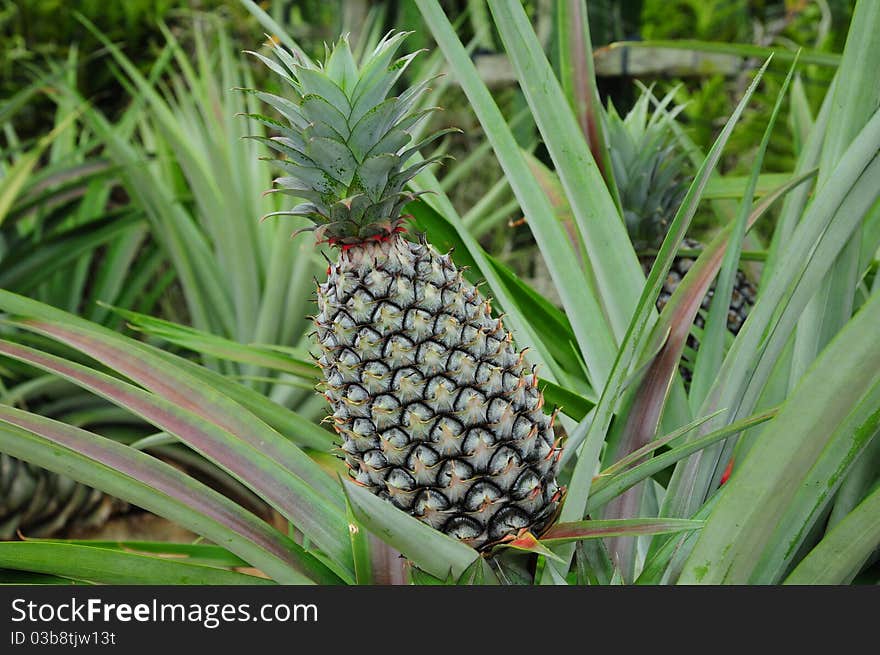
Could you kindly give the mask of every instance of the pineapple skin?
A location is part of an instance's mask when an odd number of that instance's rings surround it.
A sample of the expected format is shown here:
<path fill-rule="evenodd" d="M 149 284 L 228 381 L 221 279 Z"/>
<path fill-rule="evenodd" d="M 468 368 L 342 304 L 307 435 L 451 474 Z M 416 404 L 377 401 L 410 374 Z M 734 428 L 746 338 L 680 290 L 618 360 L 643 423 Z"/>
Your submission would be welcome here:
<path fill-rule="evenodd" d="M 336 262 L 329 267 L 327 281 L 318 287 L 317 339 L 321 351 L 318 361 L 325 375 L 324 392 L 333 409 L 332 417 L 352 479 L 425 523 L 476 548 L 485 548 L 526 528 L 539 535 L 557 510 L 562 490 L 555 481 L 561 449 L 554 443 L 553 418 L 542 411 L 543 399 L 535 373 L 525 367 L 522 353 L 517 353 L 500 320 L 491 317 L 489 304 L 446 255 L 442 255 L 425 242 L 413 243 L 395 235 L 387 239 L 343 247 Z"/>
<path fill-rule="evenodd" d="M 103 525 L 113 515 L 128 509 L 127 503 L 61 475 L 14 458 L 4 453 L 0 453 L 0 540 L 15 539 L 19 533 L 32 538 L 49 538 Z"/>
<path fill-rule="evenodd" d="M 737 270 L 727 318 L 727 328 L 734 335 L 738 334 L 756 300 L 757 290 L 755 286 L 746 276 L 742 270 Z M 696 260 L 687 257 L 677 256 L 664 282 L 657 303 L 658 311 L 661 311 L 677 288 L 679 284 Z M 701 307 L 703 311 L 708 312 L 714 293 L 714 283 L 702 300 Z M 704 246 L 698 241 L 686 237 L 683 242 L 683 247 L 697 251 Z M 646 275 L 650 270 L 654 258 L 644 258 L 642 264 Z M 704 328 L 704 317 L 699 313 L 693 322 L 700 328 Z M 694 338 L 692 346 L 697 343 Z"/>

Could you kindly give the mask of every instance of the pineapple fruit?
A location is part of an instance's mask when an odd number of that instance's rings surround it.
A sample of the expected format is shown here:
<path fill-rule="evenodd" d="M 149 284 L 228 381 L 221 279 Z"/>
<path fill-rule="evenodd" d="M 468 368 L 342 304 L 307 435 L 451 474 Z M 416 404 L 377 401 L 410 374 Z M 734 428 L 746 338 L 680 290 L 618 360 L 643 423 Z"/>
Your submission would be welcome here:
<path fill-rule="evenodd" d="M 649 111 L 651 93 L 646 91 L 640 96 L 632 110 L 622 118 L 610 103 L 606 112 L 606 133 L 614 176 L 619 192 L 627 229 L 637 251 L 655 250 L 659 248 L 672 219 L 687 191 L 684 156 L 677 147 L 671 123 L 681 109 Z M 737 273 L 727 319 L 728 330 L 734 335 L 738 333 L 756 299 L 756 287 L 740 269 Z M 657 310 L 662 310 L 683 277 L 694 263 L 694 257 L 676 256 L 657 301 Z M 697 328 L 702 329 L 714 292 L 714 285 L 702 300 L 701 309 L 694 322 Z M 688 250 L 700 250 L 703 244 L 687 237 L 681 246 Z M 653 256 L 645 255 L 640 257 L 645 274 L 649 272 L 654 260 Z M 687 344 L 692 351 L 698 348 L 698 340 L 691 334 Z M 687 382 L 690 378 L 690 370 L 686 362 L 680 371 Z"/>
<path fill-rule="evenodd" d="M 122 501 L 60 475 L 22 461 L 0 452 L 0 540 L 13 539 L 19 534 L 35 538 L 47 538 L 103 525 L 110 516 L 127 508 L 127 504 Z"/>
<path fill-rule="evenodd" d="M 419 148 L 449 130 L 437 132 L 413 146 L 410 131 L 433 110 L 416 110 L 416 102 L 427 87 L 427 80 L 392 97 L 391 90 L 415 55 L 394 56 L 406 33 L 388 34 L 358 68 L 345 37 L 336 42 L 322 66 L 303 61 L 275 45 L 276 62 L 257 55 L 290 85 L 289 99 L 255 92 L 285 118 L 289 126 L 259 115 L 251 115 L 278 133 L 264 142 L 286 156 L 277 162 L 288 174 L 276 180 L 277 191 L 305 200 L 289 211 L 273 213 L 308 217 L 319 241 L 338 248 L 338 259 L 328 267 L 328 279 L 317 287 L 318 314 L 314 318 L 325 395 L 352 480 L 433 527 L 480 549 L 527 529 L 538 535 L 555 513 L 562 491 L 555 480 L 561 451 L 554 439 L 553 418 L 544 413 L 538 379 L 476 288 L 465 279 L 448 254 L 439 254 L 423 237 L 418 243 L 404 239 L 402 207 L 415 196 L 404 189 L 407 182 L 432 159 L 406 165 Z"/>

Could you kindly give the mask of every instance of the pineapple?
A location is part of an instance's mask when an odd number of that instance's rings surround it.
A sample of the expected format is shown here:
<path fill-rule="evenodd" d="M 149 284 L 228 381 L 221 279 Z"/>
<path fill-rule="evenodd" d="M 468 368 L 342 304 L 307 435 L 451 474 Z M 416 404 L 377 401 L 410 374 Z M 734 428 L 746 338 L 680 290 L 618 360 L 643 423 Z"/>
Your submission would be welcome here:
<path fill-rule="evenodd" d="M 668 226 L 687 191 L 683 154 L 677 149 L 671 123 L 682 108 L 649 112 L 651 93 L 646 91 L 640 97 L 631 111 L 622 119 L 610 102 L 606 114 L 606 131 L 614 175 L 620 194 L 622 208 L 628 231 L 637 251 L 655 250 L 660 247 Z M 738 333 L 755 301 L 757 289 L 740 269 L 737 273 L 726 325 L 733 335 Z M 662 310 L 681 280 L 693 264 L 694 258 L 679 255 L 674 261 L 657 300 L 657 310 Z M 694 324 L 701 330 L 714 293 L 714 285 L 704 297 Z M 681 246 L 689 250 L 700 250 L 703 244 L 687 237 Z M 653 263 L 653 256 L 640 256 L 644 272 L 648 273 Z M 693 350 L 698 349 L 698 340 L 691 334 L 687 345 Z M 686 364 L 681 370 L 686 382 L 690 379 L 690 368 Z"/>
<path fill-rule="evenodd" d="M 12 539 L 19 533 L 32 537 L 50 537 L 84 528 L 93 528 L 101 525 L 112 515 L 127 507 L 126 503 L 63 476 L 19 460 L 0 452 L 0 539 Z"/>
<path fill-rule="evenodd" d="M 432 159 L 405 166 L 421 146 L 449 130 L 437 132 L 412 147 L 410 131 L 431 112 L 414 108 L 428 80 L 391 97 L 391 90 L 416 53 L 394 58 L 405 33 L 388 34 L 358 68 L 345 37 L 337 42 L 322 66 L 301 60 L 275 44 L 274 51 L 281 65 L 259 55 L 291 88 L 289 99 L 258 92 L 258 96 L 285 117 L 289 127 L 260 115 L 251 115 L 279 133 L 265 142 L 287 157 L 278 163 L 289 175 L 275 180 L 276 190 L 306 201 L 283 214 L 308 217 L 319 241 L 338 248 L 338 259 L 328 267 L 328 279 L 317 287 L 316 340 L 334 427 L 341 440 L 341 451 L 353 480 L 425 523 L 482 550 L 527 528 L 538 535 L 554 515 L 562 492 L 555 479 L 561 450 L 554 440 L 553 417 L 545 415 L 538 380 L 485 300 L 448 255 L 440 254 L 423 238 L 415 243 L 404 238 L 402 207 L 416 195 L 405 190 L 406 183 Z"/>

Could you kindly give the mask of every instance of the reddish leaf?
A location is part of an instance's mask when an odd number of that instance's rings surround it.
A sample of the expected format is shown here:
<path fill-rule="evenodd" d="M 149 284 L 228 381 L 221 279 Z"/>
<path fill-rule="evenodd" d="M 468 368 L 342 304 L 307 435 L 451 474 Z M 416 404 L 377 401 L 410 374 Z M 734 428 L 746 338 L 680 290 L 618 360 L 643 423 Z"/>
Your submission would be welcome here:
<path fill-rule="evenodd" d="M 699 529 L 704 525 L 702 521 L 683 519 L 655 518 L 638 518 L 634 519 L 589 520 L 556 524 L 542 536 L 540 542 L 544 544 L 558 544 L 587 539 L 602 538 L 616 536 L 624 536 L 631 537 L 635 536 L 668 533 Z"/>

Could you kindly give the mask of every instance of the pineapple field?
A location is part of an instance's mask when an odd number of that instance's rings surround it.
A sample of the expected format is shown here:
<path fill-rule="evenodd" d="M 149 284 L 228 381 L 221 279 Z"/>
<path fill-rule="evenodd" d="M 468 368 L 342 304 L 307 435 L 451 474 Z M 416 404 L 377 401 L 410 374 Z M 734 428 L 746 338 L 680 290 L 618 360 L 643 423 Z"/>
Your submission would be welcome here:
<path fill-rule="evenodd" d="M 47 5 L 23 1 L 0 14 L 5 39 L 0 84 L 0 583 L 37 585 L 877 585 L 880 571 L 880 3 L 869 0 L 746 1 L 648 0 L 168 1 L 103 12 L 90 3 L 58 10 L 57 25 L 47 27 Z"/>

